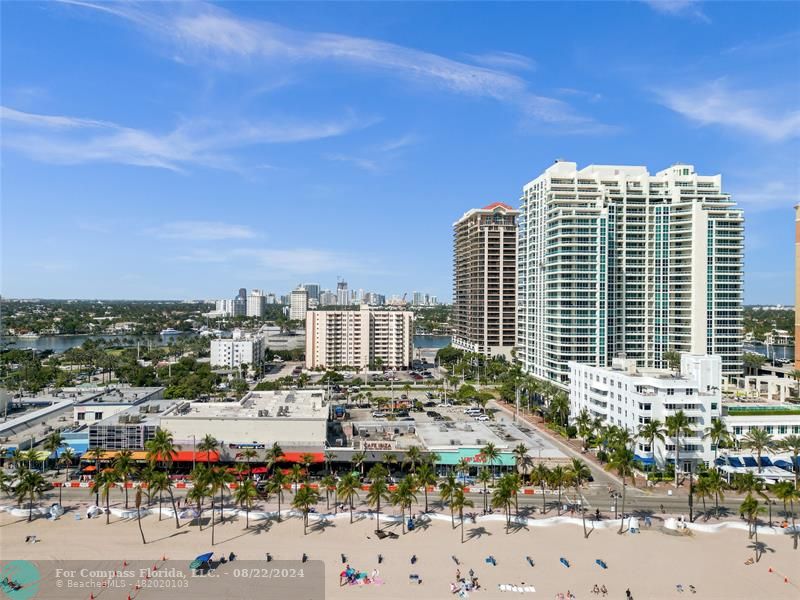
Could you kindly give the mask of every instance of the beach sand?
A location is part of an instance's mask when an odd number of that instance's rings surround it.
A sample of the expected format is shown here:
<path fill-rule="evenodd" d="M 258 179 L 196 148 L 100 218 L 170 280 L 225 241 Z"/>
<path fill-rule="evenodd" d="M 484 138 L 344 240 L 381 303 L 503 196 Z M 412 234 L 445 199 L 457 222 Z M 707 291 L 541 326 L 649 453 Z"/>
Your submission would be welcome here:
<path fill-rule="evenodd" d="M 624 598 L 628 587 L 636 600 L 685 597 L 729 599 L 800 598 L 800 551 L 794 551 L 789 535 L 761 535 L 767 549 L 759 564 L 744 565 L 754 552 L 745 532 L 694 533 L 689 536 L 664 533 L 654 528 L 635 535 L 597 529 L 585 540 L 581 528 L 568 524 L 544 528 L 519 528 L 506 535 L 502 521 L 467 522 L 465 530 L 466 543 L 460 544 L 460 529 L 452 529 L 449 521 L 435 520 L 402 536 L 400 523 L 386 523 L 386 529 L 400 533 L 400 538 L 379 540 L 374 534 L 375 521 L 365 516 L 350 525 L 348 516 L 341 516 L 323 527 L 314 524 L 304 537 L 301 518 L 288 518 L 282 522 L 251 522 L 251 531 L 244 531 L 244 518 L 216 526 L 216 544 L 212 549 L 210 529 L 185 524 L 176 532 L 174 519 L 142 518 L 148 545 L 142 545 L 136 521 L 124 521 L 114 516 L 109 526 L 103 518 L 75 521 L 69 513 L 53 523 L 40 518 L 29 524 L 25 519 L 0 512 L 0 545 L 4 559 L 138 559 L 157 560 L 161 558 L 191 560 L 200 552 L 235 553 L 241 559 L 263 560 L 267 551 L 277 560 L 298 560 L 303 552 L 326 563 L 326 598 L 450 598 L 450 582 L 455 581 L 457 567 L 464 577 L 473 568 L 483 589 L 470 594 L 471 598 L 503 598 L 520 594 L 499 592 L 498 584 L 534 585 L 537 593 L 522 596 L 549 599 L 569 590 L 579 599 L 599 597 L 589 593 L 594 584 L 607 586 L 610 598 Z M 384 585 L 340 587 L 338 574 L 343 568 L 339 554 L 344 553 L 352 567 L 369 573 L 377 567 Z M 25 544 L 26 535 L 36 534 L 41 543 Z M 409 573 L 419 574 L 422 584 L 409 583 Z M 498 560 L 495 567 L 483 562 L 491 554 Z M 570 560 L 570 569 L 559 563 L 562 556 Z M 599 558 L 608 564 L 604 571 L 594 561 Z M 525 556 L 535 559 L 535 567 L 528 566 Z M 418 556 L 415 566 L 410 564 L 411 554 Z M 377 554 L 383 554 L 384 562 L 378 565 Z M 460 567 L 450 558 L 453 554 L 460 560 Z M 675 585 L 682 584 L 686 592 L 678 592 Z M 689 592 L 689 585 L 695 586 L 697 594 Z"/>

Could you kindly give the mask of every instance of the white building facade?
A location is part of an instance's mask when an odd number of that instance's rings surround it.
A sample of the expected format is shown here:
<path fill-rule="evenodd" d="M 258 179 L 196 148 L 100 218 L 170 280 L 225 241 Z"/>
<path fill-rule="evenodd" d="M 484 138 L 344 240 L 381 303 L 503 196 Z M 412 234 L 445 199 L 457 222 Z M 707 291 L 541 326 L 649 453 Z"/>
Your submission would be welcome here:
<path fill-rule="evenodd" d="M 405 369 L 410 366 L 413 356 L 413 315 L 412 311 L 374 310 L 363 304 L 358 310 L 324 310 L 308 311 L 306 318 L 306 365 L 308 369 L 320 368 L 351 367 L 359 370 L 382 367 Z"/>
<path fill-rule="evenodd" d="M 251 317 L 263 317 L 266 307 L 266 297 L 259 289 L 253 289 L 247 297 L 247 301 L 246 316 Z"/>
<path fill-rule="evenodd" d="M 300 321 L 304 320 L 308 309 L 308 293 L 306 289 L 302 287 L 299 287 L 292 291 L 290 297 L 290 307 L 289 318 L 292 320 Z"/>
<path fill-rule="evenodd" d="M 263 338 L 259 335 L 246 335 L 236 328 L 233 339 L 211 339 L 211 367 L 239 368 L 243 363 L 254 367 L 262 363 L 264 355 L 264 347 Z"/>
<path fill-rule="evenodd" d="M 689 419 L 692 435 L 680 436 L 680 469 L 690 472 L 700 461 L 710 465 L 715 455 L 710 440 L 703 438 L 713 419 L 722 417 L 721 392 L 722 362 L 720 356 L 681 354 L 680 375 L 661 369 L 639 369 L 634 359 L 614 358 L 611 367 L 598 367 L 570 361 L 570 413 L 573 418 L 584 410 L 607 425 L 615 425 L 627 430 L 635 437 L 641 426 L 656 418 L 665 425 L 667 417 L 681 409 Z M 675 440 L 666 435 L 664 443 L 656 439 L 653 449 L 647 440 L 637 439 L 635 453 L 644 464 L 652 461 L 661 466 L 668 462 L 675 463 Z"/>
<path fill-rule="evenodd" d="M 691 165 L 676 165 L 652 175 L 643 166 L 588 166 L 579 170 L 574 162 L 557 161 L 522 189 L 518 267 L 519 289 L 517 337 L 518 355 L 526 372 L 566 387 L 570 361 L 603 367 L 621 352 L 644 368 L 665 367 L 663 356 L 668 351 L 721 355 L 724 374 L 737 374 L 742 370 L 743 214 L 722 189 L 721 176 L 699 176 Z"/>

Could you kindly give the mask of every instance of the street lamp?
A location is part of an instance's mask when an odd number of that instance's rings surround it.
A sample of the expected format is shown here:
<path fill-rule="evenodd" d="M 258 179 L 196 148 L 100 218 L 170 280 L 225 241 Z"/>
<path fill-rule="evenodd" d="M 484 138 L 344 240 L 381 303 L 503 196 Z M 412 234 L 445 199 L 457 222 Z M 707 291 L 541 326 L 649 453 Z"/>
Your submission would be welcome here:
<path fill-rule="evenodd" d="M 614 502 L 614 519 L 616 520 L 618 517 L 618 500 L 621 496 L 621 494 L 615 490 L 611 492 L 611 498 L 613 498 Z"/>

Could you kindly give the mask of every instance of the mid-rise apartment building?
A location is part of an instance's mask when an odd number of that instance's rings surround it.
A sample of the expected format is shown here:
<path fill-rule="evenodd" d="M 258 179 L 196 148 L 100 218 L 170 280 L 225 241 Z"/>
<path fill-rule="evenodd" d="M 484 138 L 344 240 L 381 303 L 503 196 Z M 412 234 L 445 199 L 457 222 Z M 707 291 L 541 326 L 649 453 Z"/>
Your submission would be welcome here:
<path fill-rule="evenodd" d="M 358 310 L 324 310 L 308 311 L 306 318 L 306 367 L 310 369 L 321 368 L 351 367 L 361 369 L 384 367 L 403 369 L 410 367 L 413 356 L 413 315 L 412 311 L 376 310 L 363 305 Z"/>
<path fill-rule="evenodd" d="M 309 299 L 307 290 L 303 287 L 299 287 L 290 293 L 290 305 L 289 318 L 292 320 L 302 321 L 305 317 L 308 309 L 308 301 Z"/>
<path fill-rule="evenodd" d="M 691 471 L 700 461 L 710 465 L 714 457 L 711 441 L 703 437 L 713 418 L 720 418 L 722 411 L 721 384 L 722 361 L 720 356 L 681 354 L 680 373 L 662 369 L 638 369 L 635 359 L 613 358 L 611 367 L 599 367 L 570 361 L 570 413 L 573 419 L 585 409 L 592 418 L 599 418 L 603 424 L 619 426 L 627 430 L 635 437 L 642 425 L 657 418 L 663 425 L 669 416 L 681 409 L 688 417 L 692 434 L 680 436 L 680 470 Z M 664 441 L 656 440 L 652 448 L 647 440 L 637 439 L 635 452 L 642 463 L 654 462 L 662 466 L 670 461 L 674 465 L 676 454 L 675 439 L 667 435 Z"/>
<path fill-rule="evenodd" d="M 721 355 L 723 374 L 738 374 L 742 369 L 743 215 L 722 188 L 721 175 L 703 176 L 696 173 L 692 165 L 679 164 L 651 175 L 645 167 L 591 165 L 579 170 L 574 162 L 558 161 L 524 187 L 521 202 L 519 245 L 518 357 L 528 373 L 566 386 L 570 361 L 603 367 L 622 353 L 644 368 L 665 367 L 665 352 Z"/>
<path fill-rule="evenodd" d="M 500 355 L 509 356 L 516 343 L 517 227 L 518 211 L 503 203 L 494 203 L 482 208 L 469 210 L 453 225 L 454 241 L 453 345 L 458 348 L 491 356 Z"/>
<path fill-rule="evenodd" d="M 241 364 L 246 364 L 256 368 L 263 360 L 265 349 L 261 335 L 249 335 L 238 329 L 234 329 L 232 338 L 226 339 L 211 339 L 210 360 L 212 367 L 239 368 Z"/>
<path fill-rule="evenodd" d="M 266 297 L 261 290 L 253 289 L 247 297 L 246 314 L 249 317 L 262 317 L 266 309 Z"/>

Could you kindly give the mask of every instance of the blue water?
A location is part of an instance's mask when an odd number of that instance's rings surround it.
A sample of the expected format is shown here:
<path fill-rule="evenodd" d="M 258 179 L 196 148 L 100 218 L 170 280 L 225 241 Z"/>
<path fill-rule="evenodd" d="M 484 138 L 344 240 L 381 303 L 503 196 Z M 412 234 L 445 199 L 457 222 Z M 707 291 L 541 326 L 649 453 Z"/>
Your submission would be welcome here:
<path fill-rule="evenodd" d="M 434 348 L 439 349 L 448 346 L 451 342 L 451 337 L 442 335 L 415 335 L 414 337 L 413 344 L 415 348 Z"/>
<path fill-rule="evenodd" d="M 194 333 L 182 333 L 175 335 L 146 335 L 142 336 L 124 335 L 73 335 L 41 336 L 37 339 L 14 338 L 10 337 L 3 340 L 4 346 L 10 342 L 17 342 L 6 347 L 10 348 L 25 349 L 34 349 L 38 351 L 51 350 L 57 353 L 61 353 L 71 348 L 82 346 L 88 340 L 97 340 L 101 339 L 111 341 L 116 345 L 126 345 L 135 347 L 138 342 L 144 346 L 151 345 L 167 345 L 170 340 L 174 340 L 180 337 L 195 335 Z"/>

